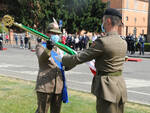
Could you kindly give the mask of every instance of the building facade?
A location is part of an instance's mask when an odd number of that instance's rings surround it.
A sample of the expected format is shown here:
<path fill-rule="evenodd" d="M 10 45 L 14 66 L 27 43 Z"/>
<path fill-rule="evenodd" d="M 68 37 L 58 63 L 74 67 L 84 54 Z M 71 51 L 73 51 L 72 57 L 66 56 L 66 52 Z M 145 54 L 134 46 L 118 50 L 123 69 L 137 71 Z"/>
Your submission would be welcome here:
<path fill-rule="evenodd" d="M 121 28 L 120 33 L 121 35 L 125 36 L 130 34 L 134 34 L 138 37 L 141 34 L 147 34 L 148 18 L 148 0 L 102 0 L 102 1 L 107 3 L 107 7 L 114 8 L 118 10 L 122 13 L 122 21 L 124 24 L 125 25 Z"/>

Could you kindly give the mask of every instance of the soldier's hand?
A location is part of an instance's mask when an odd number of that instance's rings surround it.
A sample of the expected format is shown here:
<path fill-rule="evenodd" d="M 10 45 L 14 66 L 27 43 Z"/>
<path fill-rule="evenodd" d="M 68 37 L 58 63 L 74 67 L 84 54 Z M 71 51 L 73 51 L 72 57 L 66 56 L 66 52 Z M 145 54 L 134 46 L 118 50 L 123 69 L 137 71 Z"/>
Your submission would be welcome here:
<path fill-rule="evenodd" d="M 62 62 L 62 58 L 59 54 L 58 56 L 55 56 L 56 60 L 59 60 L 57 61 Z"/>
<path fill-rule="evenodd" d="M 54 46 L 53 42 L 51 41 L 47 41 L 46 45 L 47 49 L 52 50 Z"/>
<path fill-rule="evenodd" d="M 103 32 L 99 35 L 101 35 L 101 37 L 107 36 L 105 35 L 107 34 Z"/>

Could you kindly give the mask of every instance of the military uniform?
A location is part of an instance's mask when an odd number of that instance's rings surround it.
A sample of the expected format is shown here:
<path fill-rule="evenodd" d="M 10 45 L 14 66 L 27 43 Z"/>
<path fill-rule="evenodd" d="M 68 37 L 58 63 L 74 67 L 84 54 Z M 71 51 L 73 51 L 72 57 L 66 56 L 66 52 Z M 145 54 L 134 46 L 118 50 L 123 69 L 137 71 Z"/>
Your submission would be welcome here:
<path fill-rule="evenodd" d="M 40 44 L 39 43 L 36 47 L 36 54 L 38 58 L 39 66 L 39 70 L 37 79 L 36 83 L 36 87 L 35 89 L 37 92 L 38 105 L 38 109 L 37 109 L 36 113 L 47 113 L 48 111 L 49 105 L 51 109 L 51 113 L 60 113 L 61 104 L 62 100 L 62 92 L 63 84 L 62 75 L 60 70 L 55 63 L 52 58 L 49 61 L 50 55 L 50 50 L 46 49 Z"/>
<path fill-rule="evenodd" d="M 121 38 L 120 37 L 117 32 L 109 32 L 103 37 L 99 38 L 87 49 L 83 51 L 76 55 L 70 56 L 65 56 L 62 58 L 62 62 L 66 69 L 66 70 L 70 70 L 78 64 L 79 64 L 90 61 L 90 60 L 95 59 L 96 75 L 93 79 L 92 84 L 91 91 L 97 98 L 97 105 L 96 110 L 97 108 L 97 113 L 123 113 L 124 104 L 127 99 L 127 94 L 125 82 L 122 76 L 123 64 L 125 60 L 126 50 L 127 52 L 127 46 L 126 41 Z"/>

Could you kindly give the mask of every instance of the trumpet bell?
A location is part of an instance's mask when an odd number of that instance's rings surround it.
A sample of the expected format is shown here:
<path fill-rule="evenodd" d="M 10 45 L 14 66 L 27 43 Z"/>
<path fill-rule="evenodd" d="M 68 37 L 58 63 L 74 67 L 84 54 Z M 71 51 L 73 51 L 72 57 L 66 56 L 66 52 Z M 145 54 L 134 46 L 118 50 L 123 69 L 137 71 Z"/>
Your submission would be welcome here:
<path fill-rule="evenodd" d="M 13 25 L 14 23 L 14 18 L 9 15 L 5 15 L 2 19 L 2 21 L 5 26 L 9 26 L 9 27 Z"/>

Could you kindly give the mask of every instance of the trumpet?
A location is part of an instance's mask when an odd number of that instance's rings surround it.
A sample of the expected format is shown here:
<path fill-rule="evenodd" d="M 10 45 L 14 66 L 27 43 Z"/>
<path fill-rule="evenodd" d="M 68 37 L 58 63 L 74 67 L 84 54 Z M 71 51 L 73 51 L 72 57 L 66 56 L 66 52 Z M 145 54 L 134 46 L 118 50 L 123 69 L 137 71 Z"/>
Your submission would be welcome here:
<path fill-rule="evenodd" d="M 28 32 L 30 32 L 30 33 L 40 37 L 46 40 L 49 40 L 49 37 L 41 33 L 40 32 L 26 26 L 22 24 L 18 23 L 14 21 L 14 18 L 9 15 L 5 15 L 2 19 L 2 21 L 5 26 L 9 26 L 9 27 L 13 25 L 22 29 Z"/>
<path fill-rule="evenodd" d="M 28 32 L 30 32 L 30 33 L 42 38 L 46 40 L 50 40 L 50 38 L 44 34 L 43 34 L 38 31 L 28 27 L 20 23 L 15 22 L 13 17 L 12 17 L 9 15 L 5 15 L 2 19 L 2 21 L 5 26 L 9 26 L 9 27 L 13 25 L 22 29 Z M 59 42 L 56 42 L 55 45 L 56 46 L 67 53 L 71 55 L 77 54 L 76 53 L 76 51 L 75 51 L 69 47 Z"/>

